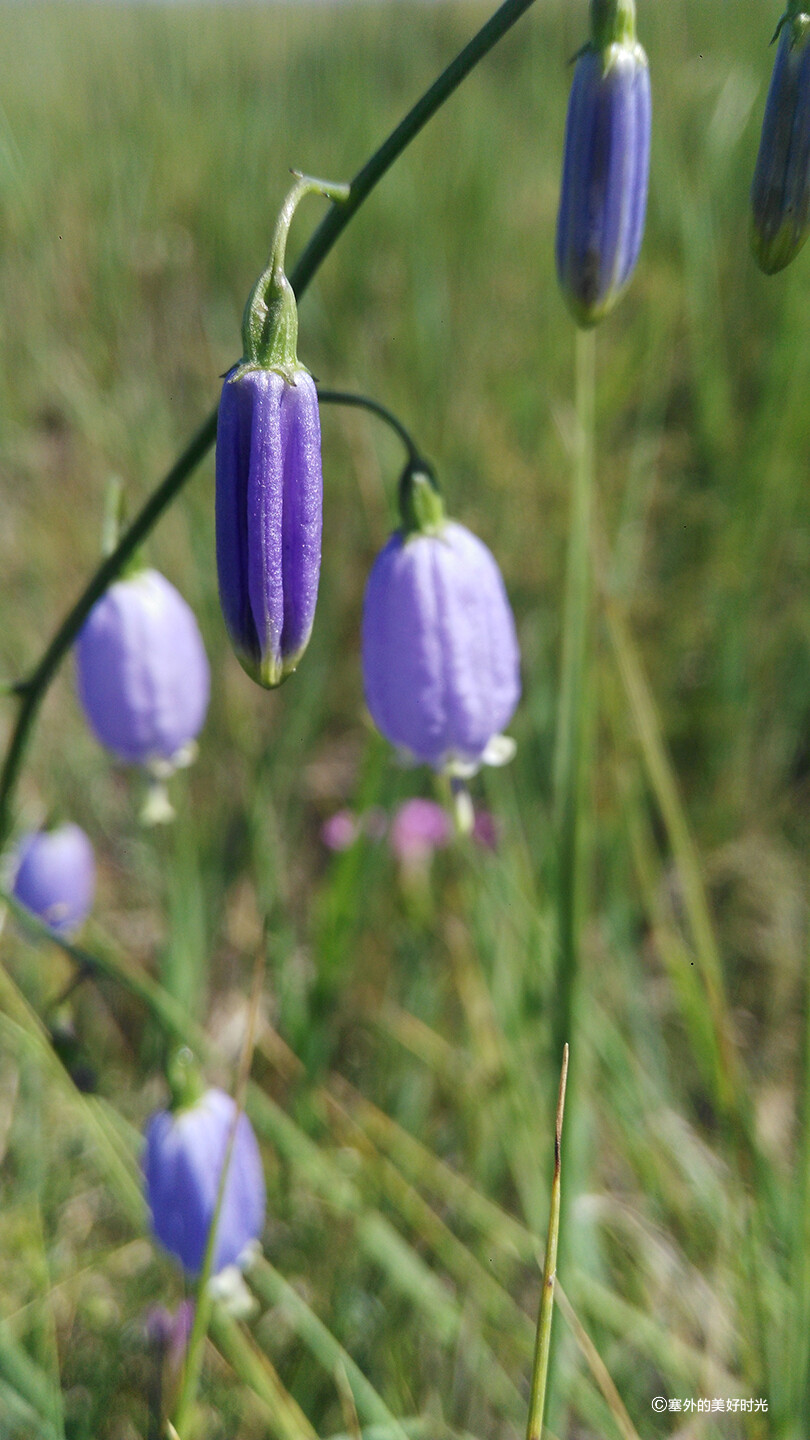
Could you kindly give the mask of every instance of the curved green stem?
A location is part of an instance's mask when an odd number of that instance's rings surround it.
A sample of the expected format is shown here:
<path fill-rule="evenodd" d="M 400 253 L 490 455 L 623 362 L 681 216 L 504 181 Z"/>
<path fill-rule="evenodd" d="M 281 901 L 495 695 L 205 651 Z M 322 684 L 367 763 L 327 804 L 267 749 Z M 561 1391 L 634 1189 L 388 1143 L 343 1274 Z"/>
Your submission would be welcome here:
<path fill-rule="evenodd" d="M 293 171 L 296 181 L 287 196 L 278 217 L 271 247 L 270 260 L 270 267 L 280 274 L 285 272 L 286 245 L 291 223 L 299 202 L 304 196 L 317 194 L 336 202 L 342 203 L 348 200 L 350 193 L 350 185 L 326 181 Z"/>
<path fill-rule="evenodd" d="M 371 398 L 356 392 L 348 392 L 318 387 L 318 398 L 322 404 L 332 404 L 365 409 L 384 421 L 398 436 L 407 451 L 409 464 L 428 467 L 420 450 L 410 433 L 401 421 L 386 407 Z"/>
<path fill-rule="evenodd" d="M 97 599 L 120 573 L 130 556 L 176 497 L 196 467 L 215 442 L 218 410 L 212 411 L 122 537 L 114 552 L 105 560 L 55 634 L 33 675 L 26 681 L 17 718 L 0 775 L 0 847 L 7 839 L 11 822 L 11 807 L 30 734 L 45 692 Z M 332 206 L 312 236 L 289 278 L 299 299 L 340 236 L 361 205 L 406 148 L 472 70 L 532 4 L 534 0 L 506 0 L 432 84 L 351 181 L 348 199 Z"/>
<path fill-rule="evenodd" d="M 294 172 L 296 179 L 282 205 L 274 232 L 268 264 L 254 285 L 245 308 L 242 325 L 243 363 L 277 370 L 291 379 L 299 364 L 297 357 L 298 318 L 295 294 L 285 272 L 286 246 L 290 227 L 298 205 L 306 195 L 318 194 L 335 202 L 345 202 L 349 196 L 349 185 L 324 181 Z"/>

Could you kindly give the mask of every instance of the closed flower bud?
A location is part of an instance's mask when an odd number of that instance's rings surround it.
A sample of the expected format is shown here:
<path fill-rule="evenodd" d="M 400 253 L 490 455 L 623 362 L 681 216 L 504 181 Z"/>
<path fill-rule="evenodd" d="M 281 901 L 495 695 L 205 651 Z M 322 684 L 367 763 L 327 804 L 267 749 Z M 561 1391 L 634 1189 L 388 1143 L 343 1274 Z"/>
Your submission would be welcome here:
<path fill-rule="evenodd" d="M 124 762 L 166 769 L 181 762 L 204 723 L 209 698 L 210 678 L 208 660 L 193 612 L 171 583 L 154 570 L 143 570 L 113 584 L 93 609 L 80 634 L 77 647 L 78 695 L 88 722 L 99 742 Z"/>
<path fill-rule="evenodd" d="M 209 1088 L 189 1105 L 156 1113 L 147 1125 L 144 1167 L 146 1194 L 154 1236 L 191 1277 L 201 1274 L 217 1203 L 220 1181 L 236 1113 L 235 1101 L 221 1089 Z M 228 1266 L 244 1262 L 262 1232 L 265 1209 L 265 1189 L 259 1148 L 249 1120 L 243 1112 L 237 1120 L 219 1214 L 211 1270 L 212 1277 Z"/>
<path fill-rule="evenodd" d="M 776 57 L 765 108 L 760 144 L 751 191 L 752 218 L 751 227 L 752 248 L 758 264 L 766 274 L 776 273 L 790 263 L 803 245 L 810 229 L 810 14 L 792 4 L 780 22 Z"/>
<path fill-rule="evenodd" d="M 651 113 L 649 72 L 646 54 L 635 38 L 635 18 L 633 0 L 591 0 L 593 38 L 576 60 L 567 116 L 562 185 L 556 237 L 556 260 L 559 283 L 577 324 L 589 328 L 611 311 L 631 276 L 639 255 L 645 221 L 649 168 Z"/>
<path fill-rule="evenodd" d="M 374 722 L 385 737 L 412 759 L 459 776 L 474 773 L 482 763 L 502 763 L 513 754 L 513 746 L 500 733 L 511 719 L 520 695 L 519 655 L 513 618 L 497 563 L 485 545 L 463 526 L 444 519 L 438 495 L 426 474 L 406 471 L 403 490 L 403 529 L 394 533 L 374 563 L 365 591 L 362 634 L 362 661 L 366 701 Z"/>
<path fill-rule="evenodd" d="M 25 837 L 18 847 L 12 893 L 17 900 L 57 934 L 68 936 L 80 929 L 92 908 L 96 878 L 94 854 L 88 837 L 77 824 L 67 824 L 48 832 L 40 830 Z"/>
<path fill-rule="evenodd" d="M 250 295 L 242 322 L 243 360 L 226 375 L 219 409 L 216 458 L 216 547 L 220 600 L 227 630 L 239 662 L 252 678 L 266 687 L 276 687 L 296 668 L 311 637 L 319 583 L 322 521 L 322 478 L 318 400 L 313 379 L 297 359 L 298 318 L 294 293 L 284 271 L 286 239 L 295 208 L 304 194 L 315 192 L 343 200 L 349 190 L 300 176 L 281 209 L 268 265 Z"/>
<path fill-rule="evenodd" d="M 249 675 L 264 686 L 276 686 L 297 667 L 312 632 L 319 582 L 322 522 L 322 479 L 318 401 L 313 378 L 301 367 L 284 375 L 269 369 L 237 367 L 224 382 L 219 412 L 216 460 L 216 544 L 220 599 L 226 627 L 237 656 Z"/>

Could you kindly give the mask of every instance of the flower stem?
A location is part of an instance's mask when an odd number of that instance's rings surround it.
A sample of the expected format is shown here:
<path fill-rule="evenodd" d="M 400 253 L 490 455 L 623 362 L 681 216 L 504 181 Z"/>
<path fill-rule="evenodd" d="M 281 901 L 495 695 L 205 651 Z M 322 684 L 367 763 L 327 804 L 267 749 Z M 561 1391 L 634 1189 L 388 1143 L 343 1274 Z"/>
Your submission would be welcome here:
<path fill-rule="evenodd" d="M 407 451 L 409 463 L 415 466 L 425 467 L 427 463 L 413 438 L 402 422 L 386 407 L 371 398 L 359 393 L 334 390 L 318 387 L 318 396 L 320 403 L 340 405 L 365 409 L 384 421 L 399 437 Z"/>
<path fill-rule="evenodd" d="M 114 551 L 103 562 L 57 630 L 20 697 L 20 706 L 0 775 L 0 847 L 7 839 L 12 823 L 12 805 L 31 732 L 46 691 L 96 601 L 121 572 L 134 551 L 153 528 L 215 442 L 218 410 L 212 411 L 125 532 Z M 373 189 L 417 135 L 475 67 L 531 5 L 534 0 L 506 0 L 430 86 L 350 182 L 348 199 L 334 203 L 312 236 L 289 278 L 299 300 L 339 237 Z"/>
<path fill-rule="evenodd" d="M 577 976 L 579 967 L 584 886 L 583 825 L 585 802 L 586 756 L 591 593 L 591 539 L 594 475 L 595 332 L 576 329 L 576 389 L 577 445 L 572 491 L 563 639 L 562 667 L 554 781 L 557 846 L 557 916 L 558 924 L 553 1053 L 559 1054 L 571 1034 Z"/>
<path fill-rule="evenodd" d="M 575 1022 L 586 884 L 587 759 L 589 735 L 591 620 L 591 551 L 594 480 L 595 331 L 577 328 L 575 362 L 576 445 L 572 484 L 563 631 L 560 689 L 554 769 L 554 818 L 556 837 L 556 906 L 557 926 L 556 971 L 553 988 L 552 1055 L 560 1055 L 564 1045 L 576 1036 Z M 581 1187 L 585 1145 L 581 1127 L 584 1115 L 579 1112 L 578 1061 L 572 1066 L 569 1111 L 570 1160 L 563 1219 L 563 1260 L 571 1238 L 567 1220 L 573 1196 Z M 551 1422 L 558 1419 L 556 1408 Z"/>
<path fill-rule="evenodd" d="M 543 1286 L 538 1317 L 526 1440 L 540 1440 L 544 1417 L 556 1273 L 556 1265 L 560 1220 L 561 1180 L 561 1140 L 568 1066 L 569 1048 L 567 1043 L 564 1047 L 556 1111 L 554 1171 L 551 1194 L 549 1222 L 543 1277 Z"/>

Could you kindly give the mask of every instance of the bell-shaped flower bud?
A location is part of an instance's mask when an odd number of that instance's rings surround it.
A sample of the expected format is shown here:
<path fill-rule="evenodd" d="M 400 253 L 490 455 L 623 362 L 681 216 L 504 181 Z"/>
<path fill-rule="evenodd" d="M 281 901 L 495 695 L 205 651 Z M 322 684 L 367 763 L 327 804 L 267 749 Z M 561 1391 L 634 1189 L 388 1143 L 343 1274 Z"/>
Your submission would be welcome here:
<path fill-rule="evenodd" d="M 511 719 L 520 695 L 519 654 L 513 617 L 498 567 L 488 548 L 464 526 L 445 519 L 434 480 L 427 474 L 409 467 L 405 473 L 401 490 L 402 529 L 395 532 L 375 561 L 365 590 L 362 632 L 362 662 L 366 701 L 374 722 L 385 737 L 411 759 L 457 776 L 473 774 L 482 763 L 503 763 L 514 751 L 501 732 Z"/>
<path fill-rule="evenodd" d="M 651 98 L 647 56 L 635 37 L 635 8 L 632 0 L 591 0 L 592 39 L 577 56 L 567 114 L 562 184 L 556 239 L 556 260 L 559 283 L 574 318 L 583 327 L 593 326 L 613 308 L 630 278 L 638 258 L 643 235 L 647 201 L 651 123 Z"/>
<path fill-rule="evenodd" d="M 170 582 L 155 570 L 141 570 L 113 584 L 92 610 L 77 641 L 77 681 L 80 701 L 89 725 L 99 742 L 125 763 L 155 767 L 164 772 L 184 762 L 206 716 L 210 687 L 209 664 L 193 611 Z"/>
<path fill-rule="evenodd" d="M 241 664 L 252 678 L 266 687 L 276 686 L 297 667 L 312 633 L 319 584 L 322 524 L 322 480 L 319 411 L 314 381 L 303 368 L 290 372 L 288 378 L 273 370 L 236 368 L 224 382 L 219 412 L 216 460 L 216 542 L 220 600 L 228 634 Z"/>
<path fill-rule="evenodd" d="M 70 823 L 49 831 L 34 832 L 23 838 L 17 849 L 12 892 L 17 901 L 60 936 L 70 936 L 81 928 L 92 907 L 95 891 L 96 873 L 93 849 L 85 832 L 78 825 Z"/>
<path fill-rule="evenodd" d="M 235 1100 L 221 1089 L 210 1088 L 185 1105 L 153 1115 L 147 1126 L 144 1165 L 146 1196 L 154 1236 L 192 1278 L 201 1275 L 211 1229 L 215 1217 L 221 1178 L 232 1133 L 233 1137 L 218 1217 L 211 1269 L 212 1277 L 228 1266 L 245 1263 L 264 1226 L 265 1188 L 260 1155 L 255 1135 L 246 1114 L 237 1114 Z"/>
<path fill-rule="evenodd" d="M 314 191 L 338 200 L 347 197 L 348 189 L 300 177 L 291 191 L 279 216 L 269 265 L 256 284 L 246 306 L 243 324 L 243 358 L 225 378 L 219 410 L 216 458 L 216 546 L 220 599 L 226 627 L 238 659 L 250 676 L 265 687 L 277 687 L 297 666 L 311 636 L 319 584 L 322 520 L 322 478 L 318 400 L 314 382 L 297 357 L 297 311 L 294 293 L 283 269 L 287 235 L 295 207 L 303 195 Z"/>
<path fill-rule="evenodd" d="M 776 273 L 790 263 L 804 244 L 810 229 L 810 12 L 806 12 L 803 4 L 790 4 L 777 29 L 778 46 L 765 108 L 760 143 L 751 192 L 751 238 L 753 253 L 761 269 L 768 274 Z"/>

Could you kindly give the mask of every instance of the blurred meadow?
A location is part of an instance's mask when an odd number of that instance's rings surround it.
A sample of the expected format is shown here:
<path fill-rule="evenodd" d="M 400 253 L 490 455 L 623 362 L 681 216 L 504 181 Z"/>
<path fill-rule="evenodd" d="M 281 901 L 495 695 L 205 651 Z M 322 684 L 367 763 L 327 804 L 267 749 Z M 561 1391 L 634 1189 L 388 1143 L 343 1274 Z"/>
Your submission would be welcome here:
<path fill-rule="evenodd" d="M 324 410 L 325 548 L 315 634 L 299 672 L 277 693 L 259 691 L 232 657 L 219 611 L 213 548 L 213 462 L 208 456 L 145 549 L 196 610 L 212 665 L 212 699 L 196 765 L 173 780 L 174 826 L 142 830 L 139 777 L 112 764 L 84 727 L 68 662 L 46 700 L 19 795 L 20 829 L 54 815 L 85 827 L 100 861 L 99 899 L 81 940 L 105 971 L 57 1006 L 76 965 L 7 921 L 0 956 L 0 1427 L 1 1440 L 154 1440 L 158 1363 L 144 1332 L 148 1308 L 183 1298 L 180 1274 L 149 1240 L 139 1183 L 140 1131 L 164 1098 L 165 1027 L 197 1048 L 212 1082 L 232 1086 L 257 952 L 268 952 L 249 1110 L 261 1142 L 269 1197 L 263 1259 L 248 1276 L 257 1300 L 246 1321 L 217 1310 L 208 1346 L 195 1433 L 210 1440 L 463 1435 L 502 1440 L 523 1435 L 553 1156 L 552 1103 L 558 1076 L 553 773 L 572 456 L 574 333 L 554 276 L 553 244 L 570 57 L 586 37 L 585 1 L 539 0 L 406 152 L 341 238 L 301 305 L 299 355 L 325 386 L 362 389 L 398 412 L 436 466 L 450 512 L 484 539 L 499 560 L 518 621 L 524 680 L 513 764 L 473 781 L 474 802 L 497 817 L 495 851 L 460 839 L 414 876 L 369 834 L 340 854 L 321 843 L 323 821 L 433 793 L 430 773 L 400 769 L 364 713 L 358 650 L 364 577 L 392 525 L 401 453 L 384 428 L 358 411 Z M 810 253 L 773 279 L 757 272 L 748 245 L 748 197 L 780 0 L 639 0 L 639 34 L 650 55 L 655 121 L 648 224 L 639 268 L 625 299 L 598 331 L 593 660 L 584 706 L 590 759 L 585 782 L 587 885 L 563 1175 L 566 1191 L 549 1428 L 561 1440 L 804 1438 L 810 1431 L 810 1093 L 804 1056 L 810 767 Z M 219 378 L 238 355 L 242 305 L 265 257 L 290 167 L 347 180 L 488 13 L 478 5 L 42 5 L 0 10 L 0 567 L 3 577 L 0 676 L 25 676 L 98 560 L 105 487 L 119 475 L 134 512 L 218 398 Z M 653 1412 L 657 1397 L 723 1398 L 723 1412 Z M 293 259 L 325 207 L 308 199 L 291 232 Z M 767 1399 L 768 1413 L 732 1413 L 731 1397 Z"/>

